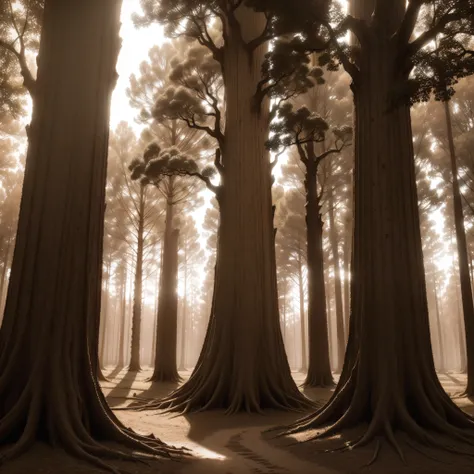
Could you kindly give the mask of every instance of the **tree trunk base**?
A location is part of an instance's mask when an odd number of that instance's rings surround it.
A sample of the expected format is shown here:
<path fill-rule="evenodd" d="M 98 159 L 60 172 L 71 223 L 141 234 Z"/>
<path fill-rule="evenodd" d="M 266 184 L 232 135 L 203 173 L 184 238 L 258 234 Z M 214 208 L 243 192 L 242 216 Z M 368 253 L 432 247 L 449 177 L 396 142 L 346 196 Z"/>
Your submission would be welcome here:
<path fill-rule="evenodd" d="M 12 389 L 5 390 L 7 383 L 5 378 L 0 389 L 0 404 L 3 408 L 0 424 L 0 445 L 8 446 L 1 454 L 0 465 L 23 454 L 38 441 L 46 442 L 55 448 L 59 447 L 65 450 L 68 454 L 114 474 L 122 474 L 120 471 L 102 460 L 141 462 L 178 457 L 186 454 L 185 450 L 167 446 L 153 435 L 147 436 L 139 435 L 122 425 L 113 414 L 100 394 L 100 388 L 94 383 L 94 388 L 98 394 L 96 401 L 86 407 L 72 394 L 84 392 L 66 380 L 59 386 L 54 383 L 47 392 L 32 389 L 33 384 L 27 384 L 13 401 L 11 397 Z M 120 444 L 120 448 L 113 448 L 104 444 L 104 441 Z"/>
<path fill-rule="evenodd" d="M 155 369 L 153 375 L 146 381 L 151 382 L 159 382 L 174 383 L 178 383 L 182 381 L 182 379 L 176 370 Z"/>
<path fill-rule="evenodd" d="M 128 366 L 127 371 L 128 372 L 134 372 L 138 373 L 142 371 L 141 366 L 138 364 L 132 364 L 132 363 Z"/>
<path fill-rule="evenodd" d="M 325 388 L 334 387 L 335 385 L 334 378 L 333 380 L 332 374 L 327 375 L 317 374 L 311 374 L 309 371 L 303 384 L 304 387 L 312 387 Z"/>
<path fill-rule="evenodd" d="M 315 441 L 329 438 L 363 426 L 367 427 L 362 435 L 350 440 L 345 440 L 343 445 L 326 452 L 340 452 L 354 449 L 376 442 L 376 448 L 374 456 L 369 465 L 377 459 L 381 439 L 393 447 L 404 462 L 405 456 L 394 434 L 403 432 L 405 444 L 418 451 L 422 450 L 417 445 L 458 455 L 474 456 L 474 418 L 462 411 L 448 396 L 437 379 L 433 381 L 428 375 L 417 383 L 413 382 L 407 391 L 410 395 L 404 396 L 394 390 L 384 390 L 384 396 L 375 401 L 370 399 L 368 387 L 361 388 L 356 382 L 357 365 L 355 365 L 347 381 L 340 385 L 329 402 L 315 413 L 304 418 L 283 430 L 283 435 L 297 434 L 310 430 L 317 430 L 316 434 L 305 441 Z"/>
<path fill-rule="evenodd" d="M 183 414 L 189 413 L 223 409 L 228 415 L 240 412 L 255 413 L 261 413 L 266 409 L 272 409 L 303 412 L 315 408 L 315 404 L 300 393 L 296 386 L 281 387 L 277 390 L 268 384 L 262 383 L 259 390 L 246 387 L 235 388 L 232 380 L 222 376 L 222 372 L 216 371 L 206 374 L 202 368 L 194 373 L 188 381 L 165 398 L 143 405 L 138 409 L 163 410 L 167 412 L 175 412 Z"/>

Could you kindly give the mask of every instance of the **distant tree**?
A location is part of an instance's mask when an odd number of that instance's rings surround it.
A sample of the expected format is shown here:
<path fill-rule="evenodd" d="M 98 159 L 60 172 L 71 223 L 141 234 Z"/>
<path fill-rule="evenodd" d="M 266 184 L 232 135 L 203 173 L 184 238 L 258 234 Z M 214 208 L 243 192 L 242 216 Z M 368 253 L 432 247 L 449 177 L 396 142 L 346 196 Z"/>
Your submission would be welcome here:
<path fill-rule="evenodd" d="M 309 360 L 308 373 L 305 384 L 312 386 L 325 386 L 332 385 L 333 381 L 329 359 L 329 347 L 327 327 L 326 296 L 324 273 L 323 235 L 323 223 L 321 211 L 321 203 L 323 188 L 318 188 L 318 169 L 323 160 L 332 154 L 339 153 L 350 142 L 352 130 L 349 126 L 333 130 L 334 138 L 332 147 L 325 147 L 321 152 L 317 151 L 316 147 L 327 140 L 326 135 L 329 130 L 329 125 L 323 117 L 303 106 L 296 110 L 291 103 L 286 103 L 278 109 L 278 120 L 272 124 L 271 129 L 274 135 L 268 142 L 270 149 L 277 151 L 288 146 L 295 146 L 304 168 L 304 172 L 306 223 L 307 233 L 306 237 L 308 276 L 308 296 L 309 348 Z"/>
<path fill-rule="evenodd" d="M 186 348 L 191 346 L 195 335 L 191 325 L 192 321 L 188 320 L 193 312 L 193 305 L 188 304 L 191 300 L 193 276 L 195 276 L 197 268 L 204 258 L 204 252 L 199 242 L 199 233 L 191 216 L 180 220 L 179 259 L 179 266 L 178 271 L 182 274 L 183 290 L 181 301 L 181 334 L 179 364 L 179 370 L 185 370 L 187 366 L 187 358 Z"/>
<path fill-rule="evenodd" d="M 301 371 L 308 371 L 308 331 L 305 304 L 307 293 L 307 277 L 306 273 L 307 263 L 306 238 L 306 228 L 303 216 L 305 201 L 303 195 L 297 190 L 286 191 L 283 198 L 279 201 L 275 218 L 277 230 L 276 239 L 277 262 L 283 281 L 282 295 L 285 299 L 290 289 L 296 288 L 298 296 L 299 319 L 301 327 Z M 282 310 L 286 311 L 287 300 L 284 300 Z"/>
<path fill-rule="evenodd" d="M 77 0 L 66 3 L 60 0 L 46 0 L 43 35 L 40 48 L 37 90 L 38 98 L 32 119 L 16 244 L 3 323 L 0 330 L 1 370 L 3 380 L 0 386 L 0 443 L 7 448 L 2 454 L 2 462 L 22 454 L 37 440 L 60 446 L 71 455 L 109 471 L 117 472 L 101 458 L 134 460 L 140 458 L 131 450 L 157 455 L 168 455 L 176 451 L 153 438 L 137 435 L 120 423 L 108 407 L 96 380 L 97 342 L 100 301 L 103 224 L 104 220 L 108 118 L 111 94 L 116 78 L 115 65 L 119 48 L 119 31 L 120 1 L 100 2 L 93 0 Z M 104 441 L 116 442 L 123 449 L 106 447 Z M 48 86 L 54 82 L 54 91 Z"/>
<path fill-rule="evenodd" d="M 3 315 L 3 307 L 5 292 L 8 285 L 8 273 L 10 269 L 15 240 L 18 212 L 21 195 L 21 180 L 18 172 L 10 171 L 1 182 L 0 197 L 2 203 L 0 207 L 0 315 Z"/>
<path fill-rule="evenodd" d="M 204 168 L 201 173 L 195 160 L 190 159 L 181 153 L 179 149 L 175 147 L 162 150 L 155 142 L 147 147 L 143 155 L 143 159 L 136 159 L 131 164 L 132 178 L 139 181 L 144 186 L 153 185 L 163 196 L 165 211 L 165 220 L 159 295 L 157 314 L 157 329 L 155 363 L 154 370 L 151 380 L 172 382 L 180 380 L 177 368 L 177 329 L 178 307 L 177 293 L 178 263 L 178 240 L 179 228 L 176 223 L 177 214 L 185 203 L 196 202 L 191 200 L 192 195 L 197 192 L 195 177 L 213 187 L 208 174 L 210 169 Z"/>
<path fill-rule="evenodd" d="M 135 372 L 140 370 L 140 352 L 143 282 L 146 270 L 145 265 L 147 256 L 157 244 L 161 213 L 158 192 L 140 181 L 133 181 L 133 167 L 129 169 L 130 165 L 139 153 L 143 144 L 137 141 L 135 134 L 128 124 L 121 122 L 110 138 L 110 150 L 109 171 L 110 195 L 107 214 L 115 217 L 109 227 L 115 239 L 122 243 L 123 251 L 118 266 L 131 267 L 134 275 L 132 315 L 129 371 Z M 123 324 L 120 339 L 124 337 Z"/>
<path fill-rule="evenodd" d="M 25 88 L 34 101 L 36 93 L 36 81 L 33 68 L 29 61 L 29 54 L 35 54 L 38 50 L 43 14 L 44 0 L 5 0 L 0 7 L 0 109 L 7 110 L 15 117 L 24 112 L 25 103 L 22 97 Z M 23 84 L 17 79 L 18 77 L 22 78 Z"/>
<path fill-rule="evenodd" d="M 22 138 L 19 123 L 12 119 L 11 115 L 7 113 L 0 113 L 0 232 L 0 315 L 3 316 L 3 308 L 4 298 L 8 282 L 8 273 L 10 268 L 14 245 L 21 192 L 22 181 L 19 143 Z"/>

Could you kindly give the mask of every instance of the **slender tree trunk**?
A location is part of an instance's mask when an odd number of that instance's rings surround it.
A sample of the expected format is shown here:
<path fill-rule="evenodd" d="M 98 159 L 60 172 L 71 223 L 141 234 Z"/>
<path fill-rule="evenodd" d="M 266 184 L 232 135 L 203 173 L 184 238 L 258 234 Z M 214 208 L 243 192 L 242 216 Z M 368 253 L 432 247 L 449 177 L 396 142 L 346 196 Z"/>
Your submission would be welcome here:
<path fill-rule="evenodd" d="M 459 188 L 458 171 L 453 134 L 450 107 L 450 101 L 445 101 L 444 106 L 450 155 L 452 180 L 454 216 L 458 258 L 459 274 L 461 289 L 462 308 L 464 317 L 467 369 L 467 381 L 466 394 L 469 396 L 474 396 L 474 306 L 470 275 L 469 270 L 469 262 L 463 212 L 461 192 Z"/>
<path fill-rule="evenodd" d="M 438 371 L 442 373 L 445 371 L 445 359 L 444 350 L 443 333 L 441 323 L 441 316 L 439 304 L 437 284 L 436 282 L 436 278 L 437 277 L 433 278 L 433 282 L 435 305 L 435 310 L 436 324 L 438 336 L 439 358 L 439 362 Z"/>
<path fill-rule="evenodd" d="M 461 435 L 472 441 L 474 435 L 474 423 L 446 395 L 436 375 L 430 339 L 428 308 L 417 196 L 410 109 L 407 103 L 393 102 L 393 91 L 409 80 L 405 69 L 400 67 L 400 43 L 394 35 L 401 23 L 406 9 L 406 0 L 378 1 L 354 0 L 356 17 L 363 32 L 361 47 L 357 55 L 352 86 L 355 104 L 355 200 L 354 247 L 352 271 L 350 332 L 343 370 L 336 390 L 327 406 L 293 426 L 292 432 L 325 427 L 320 436 L 329 436 L 360 425 L 368 427 L 364 434 L 347 445 L 350 449 L 365 445 L 373 440 L 385 439 L 403 455 L 393 431 L 399 430 L 423 445 L 445 450 L 446 440 L 435 437 L 434 431 L 459 440 Z"/>
<path fill-rule="evenodd" d="M 120 303 L 119 311 L 117 311 L 118 321 L 117 326 L 118 330 L 117 346 L 118 348 L 117 367 L 123 368 L 125 365 L 124 359 L 125 339 L 126 316 L 127 310 L 127 294 L 126 290 L 127 272 L 125 265 L 125 263 L 122 263 L 122 267 L 120 271 L 121 272 L 120 291 L 119 301 Z"/>
<path fill-rule="evenodd" d="M 343 266 L 344 270 L 344 313 L 345 335 L 345 343 L 347 344 L 348 337 L 349 331 L 350 309 L 350 288 L 351 284 L 350 280 L 351 278 L 350 274 L 351 270 L 350 265 L 351 261 L 352 249 L 352 221 L 351 217 L 346 217 L 345 224 L 344 258 Z"/>
<path fill-rule="evenodd" d="M 301 253 L 300 251 L 298 258 L 298 279 L 299 301 L 299 310 L 301 333 L 301 354 L 302 358 L 301 365 L 301 371 L 306 372 L 308 367 L 308 360 L 307 356 L 306 343 L 307 339 L 306 332 L 306 316 L 305 312 L 304 291 L 303 270 L 302 266 Z"/>
<path fill-rule="evenodd" d="M 333 340 L 334 340 L 333 335 L 333 317 L 332 310 L 333 312 L 332 304 L 329 292 L 326 292 L 326 304 L 327 312 L 328 330 L 329 352 L 329 363 L 331 371 L 334 367 L 334 356 L 333 352 L 334 347 Z"/>
<path fill-rule="evenodd" d="M 142 185 L 140 189 L 137 237 L 137 247 L 135 267 L 134 292 L 133 301 L 131 339 L 131 355 L 130 364 L 128 370 L 131 372 L 137 372 L 141 370 L 140 363 L 140 346 L 141 330 L 143 279 L 143 263 L 144 241 L 145 202 L 145 189 Z"/>
<path fill-rule="evenodd" d="M 283 294 L 283 327 L 282 334 L 284 342 L 285 344 L 286 340 L 287 320 L 287 290 L 288 284 L 286 276 L 284 277 Z"/>
<path fill-rule="evenodd" d="M 166 211 L 166 215 L 165 230 L 163 244 L 163 253 L 158 304 L 157 317 L 156 349 L 155 353 L 154 370 L 151 380 L 165 382 L 178 382 L 180 379 L 177 368 L 177 262 L 178 256 L 177 231 L 173 229 L 174 210 L 174 206 L 172 202 L 168 200 Z"/>
<path fill-rule="evenodd" d="M 181 338 L 181 343 L 180 366 L 180 370 L 186 370 L 186 333 L 187 311 L 187 298 L 188 294 L 187 289 L 188 270 L 187 239 L 185 235 L 184 240 L 184 289 L 182 309 Z"/>
<path fill-rule="evenodd" d="M 110 275 L 111 269 L 111 256 L 109 255 L 107 267 L 107 274 L 104 295 L 104 304 L 101 312 L 102 324 L 100 324 L 100 329 L 99 360 L 102 368 L 104 368 L 106 364 L 106 348 L 107 336 L 109 320 L 109 316 L 108 312 L 110 295 L 109 294 Z"/>
<path fill-rule="evenodd" d="M 306 195 L 307 258 L 308 274 L 308 313 L 309 335 L 309 363 L 305 386 L 328 386 L 333 385 L 333 381 L 330 364 L 326 299 L 326 293 L 324 273 L 323 232 L 323 222 L 321 216 L 321 207 L 317 187 L 317 165 L 314 158 L 314 143 L 307 145 L 309 158 L 306 165 L 306 177 L 305 181 Z"/>
<path fill-rule="evenodd" d="M 99 468 L 115 472 L 99 458 L 132 459 L 136 456 L 99 443 L 106 441 L 118 443 L 130 450 L 144 450 L 158 454 L 168 450 L 147 448 L 160 445 L 156 440 L 134 434 L 120 423 L 108 407 L 97 383 L 94 367 L 97 362 L 106 174 L 110 99 L 115 77 L 115 66 L 119 45 L 118 36 L 121 1 L 71 0 L 46 0 L 39 58 L 37 92 L 29 134 L 29 141 L 17 236 L 4 319 L 0 332 L 1 345 L 0 364 L 2 379 L 0 386 L 0 444 L 11 444 L 2 454 L 2 462 L 23 453 L 37 440 L 49 442 L 76 457 L 95 464 Z"/>
<path fill-rule="evenodd" d="M 225 137 L 222 144 L 223 172 L 223 185 L 218 196 L 221 215 L 218 237 L 215 287 L 211 316 L 203 348 L 195 369 L 189 381 L 168 397 L 160 406 L 180 411 L 188 411 L 221 408 L 234 412 L 243 410 L 253 412 L 268 408 L 301 408 L 309 403 L 299 391 L 292 377 L 284 349 L 279 319 L 271 189 L 272 181 L 269 155 L 265 145 L 268 135 L 268 102 L 257 108 L 254 94 L 261 79 L 261 72 L 266 46 L 260 47 L 250 53 L 244 42 L 258 36 L 264 31 L 266 20 L 264 15 L 256 13 L 242 5 L 236 12 L 238 25 L 229 22 L 223 47 L 223 72 L 226 94 L 225 121 Z"/>
<path fill-rule="evenodd" d="M 341 277 L 341 273 L 339 257 L 338 239 L 334 211 L 335 204 L 334 199 L 334 193 L 331 189 L 329 193 L 328 203 L 329 211 L 328 210 L 329 220 L 329 238 L 333 260 L 334 274 L 335 308 L 336 310 L 336 329 L 337 351 L 337 359 L 336 372 L 339 373 L 341 372 L 344 360 L 345 348 L 344 323 Z"/>
<path fill-rule="evenodd" d="M 458 344 L 460 356 L 460 373 L 467 373 L 467 360 L 466 339 L 466 335 L 465 330 L 463 326 L 463 322 L 462 299 L 460 286 L 458 282 L 456 282 L 456 319 L 457 323 L 456 325 L 458 332 Z"/>

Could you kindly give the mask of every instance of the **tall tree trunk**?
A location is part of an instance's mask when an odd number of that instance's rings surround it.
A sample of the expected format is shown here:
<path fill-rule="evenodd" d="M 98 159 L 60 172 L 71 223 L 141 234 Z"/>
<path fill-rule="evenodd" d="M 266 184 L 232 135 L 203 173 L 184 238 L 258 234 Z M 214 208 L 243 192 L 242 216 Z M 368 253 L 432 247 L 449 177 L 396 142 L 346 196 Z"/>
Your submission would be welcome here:
<path fill-rule="evenodd" d="M 336 329 L 337 351 L 337 359 L 336 372 L 339 373 L 341 372 L 344 360 L 345 348 L 344 323 L 341 276 L 341 271 L 339 257 L 338 239 L 335 219 L 334 208 L 335 204 L 334 197 L 334 191 L 330 189 L 328 201 L 329 212 L 328 210 L 329 220 L 329 237 L 333 261 L 334 275 L 335 306 L 336 312 Z M 331 164 L 329 164 L 329 168 L 331 168 Z"/>
<path fill-rule="evenodd" d="M 134 289 L 132 317 L 131 342 L 131 357 L 128 372 L 137 372 L 141 370 L 140 363 L 140 346 L 141 328 L 142 306 L 143 280 L 143 263 L 144 241 L 145 207 L 145 189 L 143 185 L 140 188 L 140 195 L 137 236 L 137 246 L 135 268 Z"/>
<path fill-rule="evenodd" d="M 99 360 L 102 368 L 104 368 L 106 364 L 106 356 L 107 336 L 109 320 L 109 316 L 108 312 L 110 295 L 109 294 L 110 275 L 111 269 L 111 256 L 109 255 L 107 267 L 107 274 L 105 287 L 104 294 L 104 304 L 102 308 L 101 315 L 100 333 L 99 354 Z"/>
<path fill-rule="evenodd" d="M 163 244 L 163 252 L 159 294 L 157 317 L 156 347 L 155 354 L 154 370 L 151 380 L 165 382 L 178 382 L 180 379 L 177 368 L 177 273 L 178 247 L 177 236 L 179 232 L 173 229 L 174 209 L 174 205 L 170 199 L 167 203 L 165 229 Z"/>
<path fill-rule="evenodd" d="M 186 370 L 186 334 L 187 312 L 187 300 L 188 294 L 187 290 L 188 268 L 188 249 L 187 238 L 185 234 L 183 247 L 184 249 L 184 290 L 182 307 L 181 340 L 181 344 L 180 365 L 179 370 Z"/>
<path fill-rule="evenodd" d="M 328 386 L 333 385 L 333 381 L 330 364 L 325 279 L 324 270 L 323 235 L 323 223 L 321 215 L 320 198 L 317 187 L 317 164 L 314 158 L 314 143 L 307 144 L 309 158 L 306 164 L 306 175 L 305 179 L 306 199 L 307 258 L 308 274 L 308 316 L 309 338 L 309 357 L 308 372 L 305 381 L 306 386 Z"/>
<path fill-rule="evenodd" d="M 304 292 L 303 269 L 302 265 L 301 250 L 298 256 L 298 280 L 299 302 L 299 310 L 301 333 L 301 355 L 302 359 L 301 364 L 301 369 L 303 372 L 307 372 L 308 362 L 306 346 L 307 339 L 306 332 L 306 318 L 304 296 Z"/>
<path fill-rule="evenodd" d="M 221 215 L 217 247 L 216 278 L 211 316 L 203 348 L 195 369 L 189 381 L 168 397 L 160 406 L 182 411 L 224 408 L 229 412 L 244 411 L 254 412 L 267 408 L 301 408 L 309 403 L 299 391 L 292 377 L 286 356 L 279 321 L 271 189 L 272 181 L 269 154 L 265 145 L 268 135 L 268 101 L 258 108 L 255 103 L 255 93 L 261 78 L 262 63 L 267 49 L 264 45 L 251 52 L 244 42 L 260 35 L 265 30 L 266 18 L 242 5 L 236 11 L 238 25 L 228 22 L 223 49 L 223 72 L 226 94 L 225 121 L 225 137 L 222 144 L 223 174 L 223 185 L 218 195 Z"/>
<path fill-rule="evenodd" d="M 329 351 L 329 361 L 331 372 L 334 367 L 334 360 L 333 347 L 334 349 L 333 340 L 333 329 L 332 304 L 329 292 L 327 290 L 326 295 L 326 303 L 327 313 L 328 329 Z"/>
<path fill-rule="evenodd" d="M 124 359 L 125 339 L 125 334 L 127 306 L 127 293 L 126 291 L 127 273 L 126 265 L 123 261 L 121 270 L 120 293 L 120 304 L 119 311 L 116 312 L 119 318 L 117 328 L 118 326 L 118 336 L 117 340 L 118 344 L 118 348 L 117 367 L 123 368 L 125 365 Z"/>
<path fill-rule="evenodd" d="M 344 256 L 343 266 L 344 272 L 344 313 L 345 335 L 345 343 L 347 344 L 348 337 L 349 331 L 350 309 L 350 290 L 351 268 L 350 268 L 352 252 L 352 217 L 347 216 L 345 220 L 345 225 Z"/>
<path fill-rule="evenodd" d="M 436 278 L 434 276 L 433 281 L 434 294 L 433 294 L 435 301 L 435 313 L 437 332 L 438 336 L 439 358 L 439 362 L 438 371 L 442 373 L 445 371 L 445 359 L 444 350 L 443 333 L 441 323 L 441 314 L 439 304 L 438 292 Z"/>
<path fill-rule="evenodd" d="M 116 75 L 114 70 L 119 46 L 118 34 L 121 1 L 46 0 L 40 50 L 36 98 L 34 103 L 16 243 L 4 319 L 0 332 L 1 347 L 0 364 L 2 379 L 0 386 L 0 444 L 11 444 L 2 454 L 2 462 L 23 453 L 37 440 L 49 442 L 75 456 L 110 471 L 100 458 L 133 459 L 137 456 L 99 443 L 106 441 L 119 443 L 128 449 L 160 453 L 168 451 L 164 446 L 158 450 L 146 446 L 161 446 L 156 440 L 134 434 L 120 423 L 108 407 L 97 383 L 94 367 L 97 360 L 106 175 L 110 98 Z"/>
<path fill-rule="evenodd" d="M 469 262 L 462 204 L 462 198 L 459 186 L 458 175 L 458 171 L 453 134 L 450 107 L 450 101 L 444 101 L 444 109 L 446 118 L 447 134 L 450 153 L 452 180 L 453 199 L 454 215 L 458 260 L 462 307 L 464 318 L 467 371 L 467 381 L 466 394 L 469 396 L 474 396 L 474 305 L 469 268 Z"/>
<path fill-rule="evenodd" d="M 443 449 L 447 443 L 433 435 L 433 430 L 458 439 L 466 434 L 466 438 L 472 440 L 474 435 L 474 423 L 446 395 L 436 375 L 430 339 L 428 309 L 418 208 L 410 111 L 409 104 L 393 101 L 393 91 L 409 80 L 406 70 L 400 67 L 400 43 L 394 35 L 401 23 L 406 7 L 406 0 L 378 1 L 354 0 L 362 39 L 352 74 L 355 108 L 355 158 L 354 247 L 352 271 L 350 332 L 343 370 L 337 388 L 327 405 L 313 415 L 297 423 L 290 431 L 294 432 L 325 427 L 320 436 L 332 435 L 359 425 L 367 426 L 365 434 L 346 445 L 350 450 L 376 439 L 386 439 L 403 456 L 393 432 L 397 429 L 420 443 Z"/>
<path fill-rule="evenodd" d="M 460 355 L 460 373 L 467 373 L 467 360 L 466 339 L 466 335 L 465 330 L 463 326 L 463 315 L 461 299 L 462 300 L 460 285 L 457 281 L 456 284 L 456 319 L 457 323 L 456 325 L 458 332 L 458 344 Z"/>

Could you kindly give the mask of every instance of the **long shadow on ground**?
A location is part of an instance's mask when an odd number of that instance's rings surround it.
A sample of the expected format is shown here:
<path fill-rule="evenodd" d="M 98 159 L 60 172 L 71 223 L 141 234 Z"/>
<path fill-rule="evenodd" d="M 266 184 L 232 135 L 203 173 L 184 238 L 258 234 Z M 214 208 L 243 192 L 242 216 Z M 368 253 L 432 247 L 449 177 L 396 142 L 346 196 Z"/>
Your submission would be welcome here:
<path fill-rule="evenodd" d="M 115 378 L 123 369 L 125 367 L 121 366 L 116 366 L 111 372 L 107 374 L 106 371 L 107 370 L 103 370 L 104 376 L 107 378 L 105 379 L 111 380 L 115 379 Z"/>
<path fill-rule="evenodd" d="M 123 403 L 123 399 L 129 397 L 130 391 L 132 390 L 132 386 L 138 375 L 138 372 L 126 372 L 120 381 L 106 396 L 106 400 L 110 408 L 113 408 Z"/>

